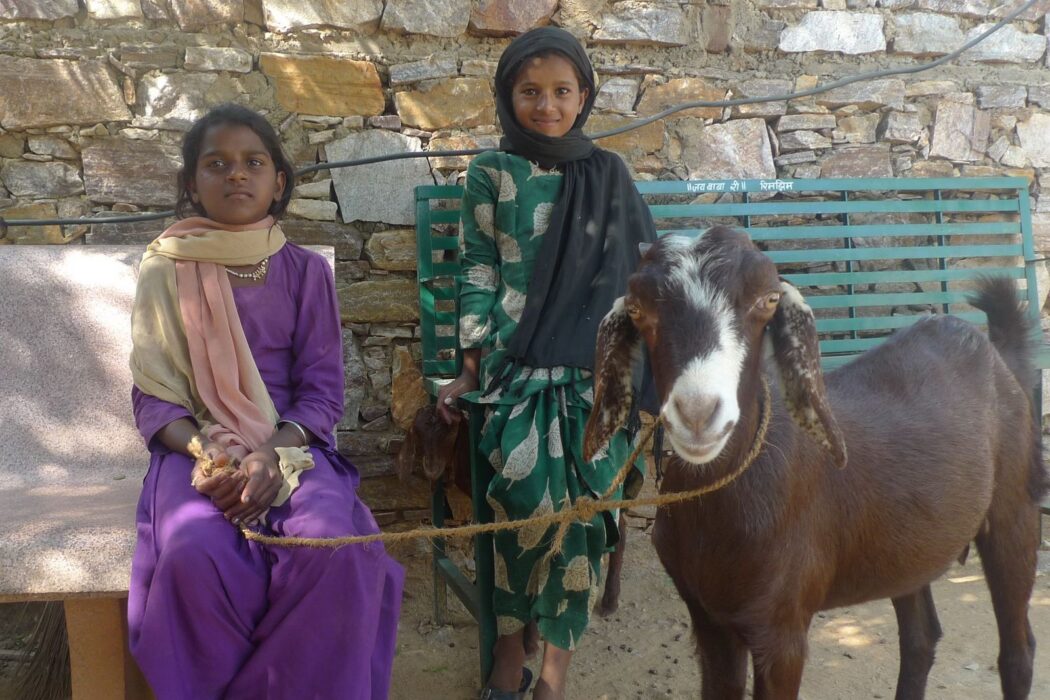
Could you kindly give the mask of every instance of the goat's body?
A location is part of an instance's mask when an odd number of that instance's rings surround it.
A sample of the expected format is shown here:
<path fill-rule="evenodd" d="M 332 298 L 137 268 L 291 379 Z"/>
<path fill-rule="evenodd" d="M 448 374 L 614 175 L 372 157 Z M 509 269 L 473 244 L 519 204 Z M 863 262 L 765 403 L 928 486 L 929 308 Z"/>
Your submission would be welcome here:
<path fill-rule="evenodd" d="M 1004 698 L 1026 699 L 1031 685 L 1035 642 L 1027 618 L 1038 544 L 1038 501 L 1046 485 L 1039 434 L 1031 405 L 1030 326 L 1011 279 L 982 281 L 973 304 L 988 314 L 989 335 L 954 317 L 938 317 L 918 322 L 824 379 L 814 315 L 797 289 L 779 279 L 775 265 L 741 231 L 715 226 L 696 240 L 663 238 L 647 250 L 626 294 L 601 323 L 596 352 L 595 408 L 588 422 L 584 453 L 593 455 L 627 417 L 632 347 L 646 343 L 668 442 L 674 450 L 661 488 L 665 492 L 693 490 L 746 468 L 741 476 L 721 490 L 658 510 L 653 537 L 658 554 L 690 611 L 696 638 L 705 700 L 743 700 L 749 654 L 754 663 L 754 700 L 793 700 L 800 688 L 810 622 L 818 610 L 890 597 L 899 622 L 901 657 L 896 700 L 921 700 L 940 630 L 929 585 L 974 541 L 979 549 L 1000 633 L 999 667 Z M 781 378 L 765 439 L 759 436 L 764 337 Z M 743 466 L 757 438 L 762 449 L 750 468 Z"/>
<path fill-rule="evenodd" d="M 903 599 L 919 594 L 949 567 L 988 522 L 1007 521 L 1018 536 L 1032 539 L 1015 553 L 1034 551 L 1036 511 L 1026 493 L 1034 439 L 1029 399 L 1024 388 L 985 335 L 967 323 L 947 316 L 919 323 L 825 378 L 829 402 L 845 438 L 850 458 L 845 470 L 835 469 L 830 458 L 788 418 L 778 394 L 764 452 L 744 476 L 728 488 L 705 497 L 699 505 L 687 503 L 658 511 L 653 538 L 660 557 L 693 614 L 702 647 L 705 627 L 722 630 L 754 653 L 756 665 L 764 663 L 764 651 L 785 646 L 784 632 L 804 631 L 816 611 L 882 598 Z M 711 480 L 707 469 L 673 461 L 663 484 L 664 491 L 686 490 Z M 996 504 L 1014 509 L 1019 502 L 1031 505 L 1029 513 L 995 512 Z M 1017 561 L 1018 571 L 1034 569 L 1031 553 Z M 929 655 L 939 632 L 931 601 L 932 627 Z M 703 697 L 735 697 L 733 692 Z"/>

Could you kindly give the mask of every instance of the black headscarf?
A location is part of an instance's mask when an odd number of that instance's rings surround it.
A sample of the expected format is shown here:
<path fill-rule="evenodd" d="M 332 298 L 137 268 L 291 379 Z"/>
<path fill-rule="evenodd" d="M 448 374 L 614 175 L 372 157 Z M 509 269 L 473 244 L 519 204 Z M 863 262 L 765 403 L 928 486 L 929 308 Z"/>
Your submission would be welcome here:
<path fill-rule="evenodd" d="M 596 97 L 592 66 L 579 41 L 565 30 L 545 26 L 520 35 L 503 52 L 496 71 L 497 112 L 504 134 L 500 148 L 546 166 L 560 165 L 565 173 L 560 196 L 553 208 L 528 287 L 523 315 L 508 345 L 508 362 L 533 367 L 569 366 L 593 370 L 596 337 L 599 324 L 617 298 L 625 293 L 627 279 L 637 266 L 640 242 L 652 243 L 657 237 L 649 210 L 639 194 L 622 159 L 596 146 L 582 131 Z M 523 128 L 514 117 L 512 98 L 513 81 L 526 58 L 553 50 L 574 64 L 588 92 L 583 109 L 567 134 L 559 138 L 551 137 Z M 498 383 L 508 368 L 503 367 L 494 378 Z"/>

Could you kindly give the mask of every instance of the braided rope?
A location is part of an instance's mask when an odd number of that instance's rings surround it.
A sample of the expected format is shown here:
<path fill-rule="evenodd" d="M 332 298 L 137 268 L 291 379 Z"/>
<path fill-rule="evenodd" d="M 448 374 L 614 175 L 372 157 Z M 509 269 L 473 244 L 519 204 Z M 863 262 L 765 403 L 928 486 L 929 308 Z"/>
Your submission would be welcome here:
<path fill-rule="evenodd" d="M 557 512 L 522 519 L 444 528 L 418 528 L 404 532 L 322 538 L 279 536 L 261 534 L 241 525 L 241 531 L 246 539 L 268 546 L 320 548 L 336 548 L 348 545 L 378 542 L 393 544 L 418 539 L 453 539 L 518 529 L 528 526 L 559 524 L 547 556 L 560 552 L 565 533 L 573 522 L 589 522 L 601 512 L 641 506 L 664 506 L 694 499 L 723 488 L 739 478 L 755 461 L 764 447 L 766 434 L 771 421 L 772 409 L 771 393 L 767 381 L 763 378 L 763 406 L 761 420 L 750 450 L 737 468 L 710 484 L 690 490 L 634 499 L 608 499 L 626 478 L 640 453 L 662 419 L 658 419 L 644 430 L 631 454 L 601 498 L 580 497 L 571 507 Z"/>

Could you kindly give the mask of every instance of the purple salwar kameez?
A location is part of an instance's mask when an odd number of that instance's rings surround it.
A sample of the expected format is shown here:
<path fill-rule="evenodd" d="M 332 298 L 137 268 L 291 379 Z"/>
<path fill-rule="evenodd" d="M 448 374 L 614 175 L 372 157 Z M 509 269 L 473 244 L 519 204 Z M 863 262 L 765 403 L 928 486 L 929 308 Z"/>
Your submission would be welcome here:
<path fill-rule="evenodd" d="M 387 697 L 394 651 L 404 572 L 379 543 L 330 549 L 265 547 L 247 542 L 212 503 L 190 485 L 191 459 L 167 450 L 154 437 L 169 421 L 190 416 L 184 408 L 132 390 L 135 418 L 152 454 L 137 514 L 138 541 L 132 567 L 128 612 L 131 651 L 159 700 L 310 700 L 371 700 Z M 281 418 L 298 422 L 320 438 L 311 448 L 315 466 L 301 475 L 300 486 L 286 503 L 268 512 L 267 529 L 278 535 L 327 537 L 378 532 L 375 519 L 356 495 L 358 471 L 333 448 L 331 434 L 342 413 L 344 381 L 339 314 L 331 270 L 324 258 L 289 243 L 271 258 L 267 278 L 262 286 L 234 288 L 234 296 L 244 331 L 260 372 Z"/>

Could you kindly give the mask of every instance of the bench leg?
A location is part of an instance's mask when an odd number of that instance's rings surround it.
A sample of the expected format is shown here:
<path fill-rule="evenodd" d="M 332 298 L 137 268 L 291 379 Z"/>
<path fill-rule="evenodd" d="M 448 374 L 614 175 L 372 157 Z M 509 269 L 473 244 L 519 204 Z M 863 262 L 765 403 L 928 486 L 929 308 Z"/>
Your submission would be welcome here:
<path fill-rule="evenodd" d="M 483 534 L 475 537 L 475 568 L 478 599 L 479 653 L 480 677 L 482 685 L 486 683 L 493 667 L 493 651 L 497 636 L 497 626 L 493 605 L 493 598 L 495 586 L 494 559 L 495 555 L 492 534 Z M 494 514 L 486 499 L 489 484 L 493 475 L 491 467 L 477 449 L 484 419 L 484 408 L 476 404 L 470 404 L 470 449 L 473 514 L 475 522 L 484 523 L 493 521 Z"/>
<path fill-rule="evenodd" d="M 151 700 L 153 696 L 145 680 L 129 652 L 126 619 L 126 599 L 114 598 L 80 598 L 64 600 L 64 607 L 69 644 L 73 700 Z"/>

